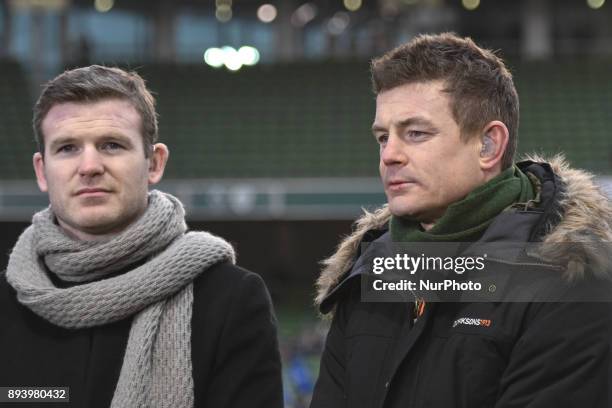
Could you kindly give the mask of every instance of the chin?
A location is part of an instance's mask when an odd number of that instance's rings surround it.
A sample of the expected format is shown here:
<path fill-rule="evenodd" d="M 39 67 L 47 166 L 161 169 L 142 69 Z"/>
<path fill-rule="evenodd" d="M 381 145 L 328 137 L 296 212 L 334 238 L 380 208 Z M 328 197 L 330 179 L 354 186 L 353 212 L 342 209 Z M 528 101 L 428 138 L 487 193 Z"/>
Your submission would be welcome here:
<path fill-rule="evenodd" d="M 425 205 L 426 204 L 421 203 L 417 205 L 417 203 L 403 201 L 393 200 L 389 200 L 389 209 L 392 215 L 399 217 L 404 217 L 412 219 L 421 222 L 426 222 L 433 218 L 435 219 L 434 215 L 431 210 L 432 208 Z"/>
<path fill-rule="evenodd" d="M 408 203 L 397 202 L 394 200 L 389 201 L 389 209 L 392 215 L 399 217 L 412 217 L 419 212 L 413 206 L 406 204 Z"/>
<path fill-rule="evenodd" d="M 78 224 L 81 228 L 94 230 L 98 229 L 102 229 L 106 226 L 111 225 L 117 223 L 117 218 L 114 214 L 105 212 L 101 212 L 92 212 L 88 214 L 83 214 L 79 217 L 74 219 L 75 224 Z"/>
<path fill-rule="evenodd" d="M 98 220 L 87 220 L 83 221 L 78 221 L 73 225 L 81 231 L 94 234 L 102 232 L 107 230 L 109 223 L 104 221 Z"/>

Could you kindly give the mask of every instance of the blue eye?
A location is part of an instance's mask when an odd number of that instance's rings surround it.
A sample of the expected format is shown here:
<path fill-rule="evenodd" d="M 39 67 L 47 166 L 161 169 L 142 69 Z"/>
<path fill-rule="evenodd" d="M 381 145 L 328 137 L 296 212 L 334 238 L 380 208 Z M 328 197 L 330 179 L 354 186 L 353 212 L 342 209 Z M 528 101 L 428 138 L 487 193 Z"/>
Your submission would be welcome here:
<path fill-rule="evenodd" d="M 384 134 L 377 137 L 377 141 L 380 145 L 384 145 L 386 144 L 388 140 L 388 135 L 386 134 Z"/>
<path fill-rule="evenodd" d="M 412 130 L 410 131 L 408 131 L 407 134 L 410 139 L 421 139 L 426 137 L 427 135 L 428 137 L 428 133 L 420 131 Z"/>
<path fill-rule="evenodd" d="M 57 150 L 57 153 L 70 153 L 75 151 L 77 147 L 71 144 L 69 144 L 67 145 L 60 146 Z"/>
<path fill-rule="evenodd" d="M 107 150 L 118 150 L 123 148 L 120 144 L 113 142 L 107 142 L 102 145 L 102 149 Z"/>

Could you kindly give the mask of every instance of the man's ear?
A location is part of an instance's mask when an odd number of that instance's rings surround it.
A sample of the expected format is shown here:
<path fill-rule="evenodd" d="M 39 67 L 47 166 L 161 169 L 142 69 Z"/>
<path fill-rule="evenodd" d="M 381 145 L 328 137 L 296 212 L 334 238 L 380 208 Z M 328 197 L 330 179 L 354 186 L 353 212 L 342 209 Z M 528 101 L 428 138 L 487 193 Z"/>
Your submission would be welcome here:
<path fill-rule="evenodd" d="M 156 143 L 152 148 L 152 152 L 149 158 L 149 170 L 148 181 L 150 185 L 158 183 L 162 179 L 166 164 L 169 156 L 169 152 L 168 148 L 165 144 L 161 143 Z"/>
<path fill-rule="evenodd" d="M 39 189 L 43 192 L 48 192 L 48 187 L 47 182 L 44 170 L 44 163 L 43 156 L 41 152 L 36 152 L 33 156 L 33 165 L 36 177 L 37 182 Z"/>
<path fill-rule="evenodd" d="M 501 162 L 509 140 L 509 133 L 505 124 L 500 121 L 490 121 L 485 127 L 480 143 L 481 148 L 479 161 L 480 167 L 483 171 L 490 171 L 498 169 L 501 171 Z"/>

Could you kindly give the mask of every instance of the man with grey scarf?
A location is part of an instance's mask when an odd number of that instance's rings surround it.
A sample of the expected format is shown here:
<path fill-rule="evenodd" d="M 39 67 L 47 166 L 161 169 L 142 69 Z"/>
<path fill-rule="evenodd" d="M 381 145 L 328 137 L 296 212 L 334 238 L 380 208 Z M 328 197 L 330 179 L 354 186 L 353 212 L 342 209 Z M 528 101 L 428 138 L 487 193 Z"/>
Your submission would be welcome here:
<path fill-rule="evenodd" d="M 0 276 L 0 387 L 69 387 L 70 406 L 127 408 L 146 407 L 190 408 L 195 407 L 282 407 L 281 370 L 274 315 L 267 290 L 260 277 L 236 266 L 233 248 L 224 240 L 205 232 L 187 232 L 183 206 L 176 197 L 147 187 L 161 180 L 169 154 L 167 146 L 157 142 L 158 132 L 154 99 L 139 74 L 97 65 L 67 71 L 46 84 L 34 108 L 33 126 L 39 149 L 32 159 L 39 188 L 49 196 L 50 207 L 36 214 L 12 250 L 5 275 Z"/>

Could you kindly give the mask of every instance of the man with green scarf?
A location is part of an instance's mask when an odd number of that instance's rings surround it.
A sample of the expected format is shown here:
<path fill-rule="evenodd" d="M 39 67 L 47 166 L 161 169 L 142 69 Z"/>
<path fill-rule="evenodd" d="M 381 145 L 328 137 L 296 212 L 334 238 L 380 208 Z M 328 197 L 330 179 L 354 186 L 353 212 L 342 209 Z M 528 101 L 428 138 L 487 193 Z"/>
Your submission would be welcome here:
<path fill-rule="evenodd" d="M 610 407 L 612 321 L 610 251 L 612 212 L 610 203 L 585 172 L 572 169 L 559 157 L 549 161 L 534 157 L 522 163 L 513 164 L 518 136 L 519 102 L 511 74 L 497 55 L 476 45 L 472 40 L 447 33 L 436 35 L 422 35 L 374 60 L 371 66 L 377 108 L 372 130 L 380 149 L 380 174 L 389 203 L 374 213 L 368 213 L 356 223 L 356 229 L 327 261 L 318 282 L 317 304 L 323 314 L 333 314 L 311 407 L 465 407 Z M 395 298 L 368 299 L 373 268 L 372 258 L 395 260 L 398 245 L 408 249 L 453 244 L 457 255 L 474 254 L 473 248 L 497 248 L 485 262 L 480 278 L 494 282 L 475 295 L 461 289 L 430 302 L 419 290 L 409 289 L 404 303 Z M 434 279 L 437 272 L 419 271 L 417 279 Z M 457 275 L 458 282 L 469 278 Z"/>
<path fill-rule="evenodd" d="M 0 276 L 0 381 L 0 402 L 20 402 L 39 407 L 41 402 L 59 402 L 74 407 L 105 408 L 282 407 L 281 370 L 275 320 L 268 291 L 260 277 L 236 266 L 233 248 L 225 240 L 202 231 L 187 231 L 183 206 L 175 196 L 148 188 L 161 180 L 169 154 L 167 146 L 159 142 L 155 100 L 137 73 L 95 65 L 65 72 L 46 84 L 35 106 L 33 125 L 39 149 L 32 159 L 39 189 L 49 195 L 50 207 L 34 215 L 31 225 L 23 232 L 10 255 L 7 271 Z M 45 387 L 36 391 L 26 387 Z"/>

